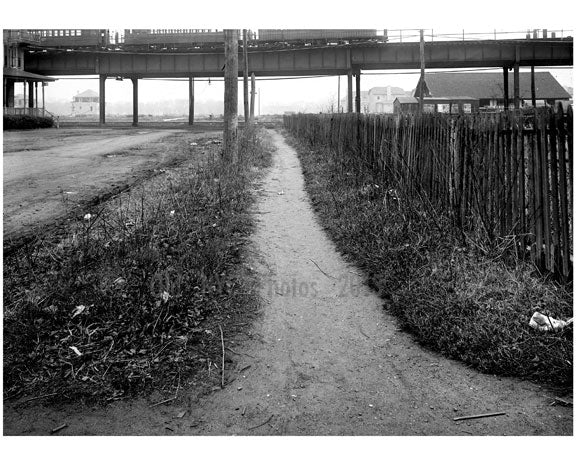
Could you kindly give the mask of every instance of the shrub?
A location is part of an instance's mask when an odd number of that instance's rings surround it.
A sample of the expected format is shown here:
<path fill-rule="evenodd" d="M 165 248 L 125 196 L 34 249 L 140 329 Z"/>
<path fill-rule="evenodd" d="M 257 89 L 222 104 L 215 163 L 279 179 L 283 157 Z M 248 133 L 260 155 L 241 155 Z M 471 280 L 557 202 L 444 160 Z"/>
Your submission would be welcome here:
<path fill-rule="evenodd" d="M 43 117 L 27 115 L 4 115 L 3 120 L 4 130 L 34 129 L 45 128 L 49 128 L 54 126 L 54 119 L 51 117 Z"/>

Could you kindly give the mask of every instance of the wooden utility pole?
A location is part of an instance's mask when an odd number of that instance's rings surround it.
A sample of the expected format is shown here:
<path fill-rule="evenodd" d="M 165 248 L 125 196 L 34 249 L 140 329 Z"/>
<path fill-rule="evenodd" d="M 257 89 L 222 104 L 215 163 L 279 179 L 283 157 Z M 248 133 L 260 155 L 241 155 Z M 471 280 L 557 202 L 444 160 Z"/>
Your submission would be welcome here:
<path fill-rule="evenodd" d="M 425 75 L 425 66 L 424 43 L 424 32 L 422 28 L 420 31 L 420 66 L 421 70 L 420 77 L 419 102 L 419 113 L 421 114 L 423 113 L 424 97 Z"/>
<path fill-rule="evenodd" d="M 243 76 L 244 110 L 244 118 L 246 123 L 250 122 L 249 121 L 249 108 L 248 85 L 248 52 L 247 47 L 248 37 L 247 30 L 243 28 Z"/>
<path fill-rule="evenodd" d="M 224 145 L 224 152 L 223 156 L 229 161 L 236 162 L 238 157 L 238 139 L 237 135 L 238 119 L 238 30 L 230 29 L 224 29 L 224 52 L 225 58 L 224 81 L 224 129 L 223 133 Z"/>
<path fill-rule="evenodd" d="M 361 71 L 359 68 L 356 72 L 356 92 L 355 99 L 356 113 L 361 113 L 361 85 L 360 81 L 361 77 Z"/>
<path fill-rule="evenodd" d="M 250 110 L 250 119 L 253 123 L 254 118 L 255 98 L 256 93 L 255 82 L 255 75 L 252 71 L 251 76 L 251 89 Z"/>
<path fill-rule="evenodd" d="M 352 80 L 352 70 L 348 70 L 347 77 L 347 112 L 352 114 L 353 110 L 352 92 L 353 87 Z"/>

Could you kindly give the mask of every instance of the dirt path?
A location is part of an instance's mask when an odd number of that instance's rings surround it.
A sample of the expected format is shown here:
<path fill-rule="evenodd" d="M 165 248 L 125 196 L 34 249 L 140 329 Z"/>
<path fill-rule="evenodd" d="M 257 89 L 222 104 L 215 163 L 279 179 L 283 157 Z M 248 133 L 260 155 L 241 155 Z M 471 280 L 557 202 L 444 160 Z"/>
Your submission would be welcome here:
<path fill-rule="evenodd" d="M 4 198 L 3 207 L 4 240 L 9 240 L 42 227 L 65 215 L 69 207 L 91 199 L 100 194 L 111 191 L 116 186 L 131 182 L 152 165 L 158 166 L 170 158 L 172 152 L 157 145 L 154 150 L 127 151 L 131 148 L 156 144 L 163 139 L 182 132 L 177 130 L 84 130 L 72 130 L 20 131 L 7 133 L 4 142 L 3 165 Z"/>
<path fill-rule="evenodd" d="M 256 208 L 259 226 L 254 237 L 254 265 L 262 275 L 264 308 L 249 338 L 233 346 L 237 356 L 235 380 L 222 390 L 200 399 L 186 392 L 179 404 L 148 407 L 144 400 L 115 404 L 103 410 L 34 408 L 35 413 L 10 407 L 5 413 L 5 434 L 45 434 L 48 429 L 64 423 L 69 425 L 61 434 L 334 435 L 548 435 L 572 434 L 572 409 L 551 405 L 546 392 L 532 383 L 484 375 L 421 348 L 407 334 L 400 332 L 394 319 L 382 311 L 382 301 L 363 285 L 357 270 L 345 263 L 318 224 L 305 193 L 300 165 L 295 153 L 278 133 L 272 133 L 277 147 L 274 166 L 263 183 L 262 196 Z M 505 416 L 455 422 L 452 417 L 498 411 L 506 412 Z M 187 412 L 182 418 L 177 418 L 180 411 Z"/>

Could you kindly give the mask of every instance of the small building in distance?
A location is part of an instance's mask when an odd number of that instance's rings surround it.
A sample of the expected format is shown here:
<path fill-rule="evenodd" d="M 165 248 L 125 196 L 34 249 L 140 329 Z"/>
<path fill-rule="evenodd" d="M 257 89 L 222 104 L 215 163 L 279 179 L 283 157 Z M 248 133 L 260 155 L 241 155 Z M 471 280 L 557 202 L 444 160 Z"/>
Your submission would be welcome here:
<path fill-rule="evenodd" d="M 76 94 L 73 98 L 72 105 L 72 110 L 71 112 L 72 116 L 99 116 L 99 94 L 91 89 Z"/>
<path fill-rule="evenodd" d="M 423 113 L 438 113 L 453 114 L 476 113 L 479 111 L 479 99 L 463 96 L 456 96 L 452 97 L 425 97 L 423 105 Z M 416 97 L 410 97 L 397 97 L 394 101 L 394 114 L 411 114 L 419 112 L 419 99 Z"/>
<path fill-rule="evenodd" d="M 384 87 L 373 87 L 368 92 L 368 113 L 394 113 L 394 100 L 398 97 L 404 97 L 408 95 L 406 91 L 398 87 L 388 86 Z"/>
<path fill-rule="evenodd" d="M 504 110 L 504 79 L 502 73 L 462 72 L 464 73 L 426 73 L 425 77 L 424 94 L 425 98 L 454 98 L 454 96 L 465 96 L 479 100 L 479 108 L 486 110 Z M 536 105 L 541 106 L 548 105 L 553 106 L 559 101 L 568 101 L 570 95 L 549 72 L 537 72 L 534 77 L 535 83 Z M 519 73 L 519 86 L 520 106 L 531 106 L 531 73 Z M 514 101 L 514 85 L 513 74 L 509 73 L 508 85 L 509 106 L 513 109 Z M 419 95 L 421 82 L 419 81 L 414 92 L 415 96 Z"/>

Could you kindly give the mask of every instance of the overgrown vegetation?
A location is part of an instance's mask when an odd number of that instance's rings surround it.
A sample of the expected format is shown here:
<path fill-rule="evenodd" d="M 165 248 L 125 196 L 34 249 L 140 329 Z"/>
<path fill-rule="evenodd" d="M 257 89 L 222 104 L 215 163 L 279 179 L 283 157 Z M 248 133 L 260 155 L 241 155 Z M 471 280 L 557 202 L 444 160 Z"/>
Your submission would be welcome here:
<path fill-rule="evenodd" d="M 233 165 L 221 161 L 218 141 L 210 141 L 202 147 L 184 137 L 173 149 L 189 152 L 190 162 L 161 174 L 144 184 L 88 211 L 71 225 L 65 236 L 40 238 L 4 260 L 4 390 L 7 397 L 58 392 L 58 398 L 91 397 L 98 399 L 115 399 L 142 391 L 150 387 L 175 388 L 200 370 L 206 370 L 218 376 L 221 358 L 219 325 L 228 336 L 238 316 L 251 317 L 257 304 L 254 278 L 243 265 L 244 246 L 254 225 L 247 210 L 253 202 L 252 185 L 261 169 L 270 163 L 271 148 L 254 129 L 246 129 L 241 140 L 240 163 Z"/>
<path fill-rule="evenodd" d="M 484 241 L 481 234 L 463 234 L 446 215 L 430 207 L 424 196 L 408 196 L 393 179 L 375 178 L 369 170 L 343 168 L 343 161 L 324 146 L 291 138 L 302 161 L 307 189 L 322 223 L 340 250 L 367 273 L 369 283 L 385 300 L 387 309 L 398 316 L 401 325 L 425 345 L 487 373 L 519 376 L 561 387 L 569 387 L 572 383 L 573 335 L 572 325 L 559 332 L 549 333 L 539 332 L 528 326 L 531 315 L 536 310 L 561 319 L 572 317 L 572 284 L 560 285 L 541 276 L 532 264 L 522 262 L 502 252 L 510 249 L 505 240 Z M 344 153 L 349 167 L 354 164 L 353 154 Z"/>
<path fill-rule="evenodd" d="M 3 130 L 8 130 L 51 128 L 54 124 L 54 120 L 50 117 L 45 117 L 26 115 L 3 115 Z"/>

